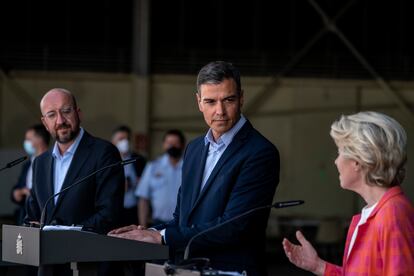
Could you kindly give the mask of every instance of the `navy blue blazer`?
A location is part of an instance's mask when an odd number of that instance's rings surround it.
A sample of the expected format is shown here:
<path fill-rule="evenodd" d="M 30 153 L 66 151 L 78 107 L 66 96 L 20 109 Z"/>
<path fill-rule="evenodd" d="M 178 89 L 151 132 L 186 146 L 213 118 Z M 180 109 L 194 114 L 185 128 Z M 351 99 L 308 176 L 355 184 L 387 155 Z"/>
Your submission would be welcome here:
<path fill-rule="evenodd" d="M 26 187 L 27 174 L 30 167 L 31 162 L 30 159 L 29 160 L 25 162 L 22 166 L 22 168 L 17 182 L 13 188 L 12 188 L 10 196 L 12 202 L 13 202 L 20 206 L 15 210 L 14 214 L 15 218 L 15 223 L 18 225 L 22 225 L 26 214 L 25 208 L 26 196 L 24 196 L 20 202 L 16 201 L 13 195 L 14 191 L 18 189 L 21 189 Z"/>
<path fill-rule="evenodd" d="M 22 201 L 18 202 L 14 199 L 13 194 L 15 190 L 24 188 L 26 185 L 27 174 L 31 163 L 30 158 L 29 160 L 24 163 L 23 163 L 19 177 L 17 182 L 13 187 L 11 191 L 11 200 L 15 203 L 23 207 L 26 199 L 24 198 Z"/>
<path fill-rule="evenodd" d="M 121 166 L 117 166 L 103 171 L 60 195 L 55 205 L 54 199 L 48 205 L 47 209 L 46 224 L 74 225 L 83 225 L 86 229 L 100 233 L 106 233 L 119 225 L 118 221 L 123 206 L 124 186 L 124 173 Z M 121 161 L 119 151 L 110 143 L 101 139 L 93 137 L 85 131 L 73 158 L 61 189 L 63 189 L 83 177 L 107 165 Z M 40 221 L 41 213 L 47 199 L 55 193 L 53 179 L 54 169 L 54 160 L 51 150 L 37 157 L 33 163 L 33 185 L 30 197 L 27 202 L 27 215 L 24 221 Z"/>
<path fill-rule="evenodd" d="M 183 250 L 190 239 L 199 232 L 221 223 L 253 208 L 271 204 L 279 178 L 280 161 L 277 148 L 252 127 L 251 123 L 247 121 L 224 152 L 211 174 L 201 192 L 200 190 L 208 149 L 204 141 L 204 136 L 197 138 L 188 145 L 185 152 L 182 173 L 182 184 L 178 194 L 177 206 L 174 215 L 174 219 L 169 223 L 156 227 L 159 229 L 166 228 L 166 242 L 170 247 L 172 254 L 176 254 Z M 258 272 L 264 267 L 263 263 L 265 248 L 265 231 L 270 210 L 264 210 L 240 219 L 197 238 L 191 246 L 190 257 L 208 257 L 213 268 L 231 270 L 246 270 L 253 275 L 263 274 Z"/>

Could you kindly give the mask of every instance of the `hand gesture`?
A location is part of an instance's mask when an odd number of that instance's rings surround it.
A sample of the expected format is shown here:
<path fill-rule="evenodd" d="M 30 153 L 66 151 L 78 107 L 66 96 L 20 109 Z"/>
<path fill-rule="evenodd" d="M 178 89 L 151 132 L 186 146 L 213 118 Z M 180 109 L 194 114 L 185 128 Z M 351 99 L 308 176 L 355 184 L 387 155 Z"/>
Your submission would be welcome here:
<path fill-rule="evenodd" d="M 297 231 L 296 234 L 297 239 L 301 245 L 295 245 L 285 238 L 282 243 L 285 253 L 289 260 L 291 262 L 300 268 L 311 272 L 317 275 L 323 275 L 325 270 L 325 261 L 319 258 L 317 253 L 313 246 L 309 242 L 303 235 L 300 231 Z"/>

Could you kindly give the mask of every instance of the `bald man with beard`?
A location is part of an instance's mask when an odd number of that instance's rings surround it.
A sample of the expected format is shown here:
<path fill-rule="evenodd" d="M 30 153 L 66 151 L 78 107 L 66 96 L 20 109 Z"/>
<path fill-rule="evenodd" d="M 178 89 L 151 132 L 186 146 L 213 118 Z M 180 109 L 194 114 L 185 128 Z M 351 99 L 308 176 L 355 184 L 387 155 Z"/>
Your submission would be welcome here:
<path fill-rule="evenodd" d="M 76 102 L 74 95 L 66 89 L 56 88 L 47 92 L 40 102 L 41 118 L 42 122 L 55 141 L 52 149 L 37 157 L 33 164 L 33 182 L 32 193 L 28 200 L 26 222 L 39 222 L 42 210 L 48 198 L 93 172 L 108 165 L 121 161 L 120 153 L 115 146 L 108 142 L 92 136 L 80 126 L 81 120 L 81 111 Z M 105 233 L 118 226 L 121 211 L 123 206 L 124 186 L 124 173 L 121 165 L 103 171 L 90 178 L 78 185 L 55 197 L 47 206 L 45 224 L 70 225 L 81 225 L 85 229 L 98 233 Z M 62 275 L 59 270 L 58 275 Z"/>

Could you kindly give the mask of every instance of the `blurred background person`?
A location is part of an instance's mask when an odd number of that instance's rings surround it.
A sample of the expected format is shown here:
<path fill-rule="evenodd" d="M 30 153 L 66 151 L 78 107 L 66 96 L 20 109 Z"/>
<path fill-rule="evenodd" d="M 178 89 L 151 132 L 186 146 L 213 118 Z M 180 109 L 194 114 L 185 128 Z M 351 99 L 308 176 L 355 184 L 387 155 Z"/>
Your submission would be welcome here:
<path fill-rule="evenodd" d="M 25 206 L 26 198 L 30 195 L 30 191 L 32 187 L 32 178 L 33 174 L 32 167 L 33 160 L 38 156 L 47 151 L 49 145 L 50 139 L 50 135 L 46 129 L 42 124 L 37 124 L 28 128 L 25 133 L 25 139 L 23 145 L 25 151 L 29 157 L 28 161 L 23 164 L 22 169 L 16 184 L 12 189 L 11 194 L 11 198 L 13 202 L 19 205 L 19 207 L 15 212 L 15 222 L 17 225 L 21 225 L 26 214 L 25 210 Z"/>
<path fill-rule="evenodd" d="M 135 191 L 138 184 L 146 163 L 146 159 L 141 155 L 132 151 L 131 146 L 132 131 L 129 127 L 125 125 L 121 125 L 114 129 L 112 133 L 111 141 L 118 149 L 121 155 L 121 158 L 124 160 L 132 158 L 136 158 L 136 162 L 124 166 L 125 180 L 125 184 L 124 207 L 122 217 L 122 225 L 138 224 L 137 198 L 135 195 Z"/>
<path fill-rule="evenodd" d="M 170 221 L 173 217 L 173 213 L 175 209 L 178 191 L 181 183 L 182 156 L 186 142 L 184 134 L 179 130 L 173 129 L 166 132 L 163 139 L 163 149 L 165 153 L 157 159 L 148 163 L 145 169 L 141 180 L 135 194 L 139 197 L 139 225 L 146 227 L 163 223 Z M 150 224 L 150 218 L 152 218 L 152 222 Z"/>
<path fill-rule="evenodd" d="M 348 233 L 345 248 L 342 267 L 326 262 L 320 258 L 313 247 L 298 230 L 296 235 L 300 245 L 295 245 L 286 239 L 283 240 L 283 246 L 286 254 L 290 261 L 297 266 L 319 275 L 414 275 L 414 208 L 403 192 L 400 186 L 405 176 L 406 152 L 406 145 L 407 137 L 405 131 L 398 122 L 386 115 L 374 112 L 362 112 L 349 116 L 343 116 L 337 121 L 332 124 L 330 134 L 338 148 L 338 156 L 335 161 L 339 174 L 340 184 L 343 189 L 354 191 L 362 197 L 367 205 L 363 208 L 361 213 L 353 217 Z"/>

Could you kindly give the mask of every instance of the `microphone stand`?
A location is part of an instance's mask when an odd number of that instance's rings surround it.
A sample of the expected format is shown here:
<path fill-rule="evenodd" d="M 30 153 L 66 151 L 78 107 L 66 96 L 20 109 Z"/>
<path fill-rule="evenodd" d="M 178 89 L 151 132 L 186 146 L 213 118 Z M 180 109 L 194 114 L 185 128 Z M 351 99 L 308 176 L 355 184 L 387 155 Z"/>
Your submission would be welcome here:
<path fill-rule="evenodd" d="M 53 199 L 57 196 L 65 192 L 75 186 L 83 182 L 89 178 L 100 172 L 112 167 L 121 166 L 123 166 L 132 163 L 136 161 L 136 158 L 131 158 L 133 159 L 129 159 L 108 165 L 101 168 L 78 180 L 72 184 L 63 189 L 57 193 L 54 194 L 48 198 L 43 208 L 41 213 L 40 224 L 40 230 L 44 230 L 43 229 L 45 225 L 45 217 L 47 206 L 50 202 Z"/>
<path fill-rule="evenodd" d="M 191 238 L 187 244 L 185 249 L 183 261 L 178 265 L 171 264 L 167 261 L 164 265 L 164 270 L 167 275 L 174 275 L 176 269 L 184 269 L 195 268 L 200 271 L 204 270 L 207 266 L 210 260 L 207 258 L 196 258 L 188 259 L 189 255 L 190 247 L 193 241 L 200 236 L 206 233 L 214 230 L 223 226 L 240 218 L 261 210 L 269 209 L 274 208 L 284 208 L 296 206 L 303 204 L 305 202 L 302 200 L 293 200 L 291 201 L 277 202 L 270 205 L 262 206 L 251 209 L 232 218 L 216 225 L 210 228 L 208 228 L 198 233 Z M 215 274 L 207 274 L 210 275 L 217 275 Z"/>
<path fill-rule="evenodd" d="M 29 157 L 25 156 L 22 156 L 24 157 L 21 157 L 15 160 L 8 163 L 4 167 L 0 169 L 0 171 L 2 171 L 6 169 L 8 169 L 24 161 Z"/>
<path fill-rule="evenodd" d="M 236 216 L 228 220 L 209 228 L 202 231 L 193 236 L 189 241 L 185 249 L 183 262 L 187 261 L 189 256 L 190 247 L 193 241 L 200 236 L 206 233 L 214 230 L 220 227 L 236 220 L 240 218 L 248 215 L 255 212 L 262 210 L 274 208 L 284 208 L 291 207 L 303 204 L 305 202 L 302 200 L 295 200 L 291 201 L 277 202 L 270 205 L 263 206 L 254 208 Z"/>

